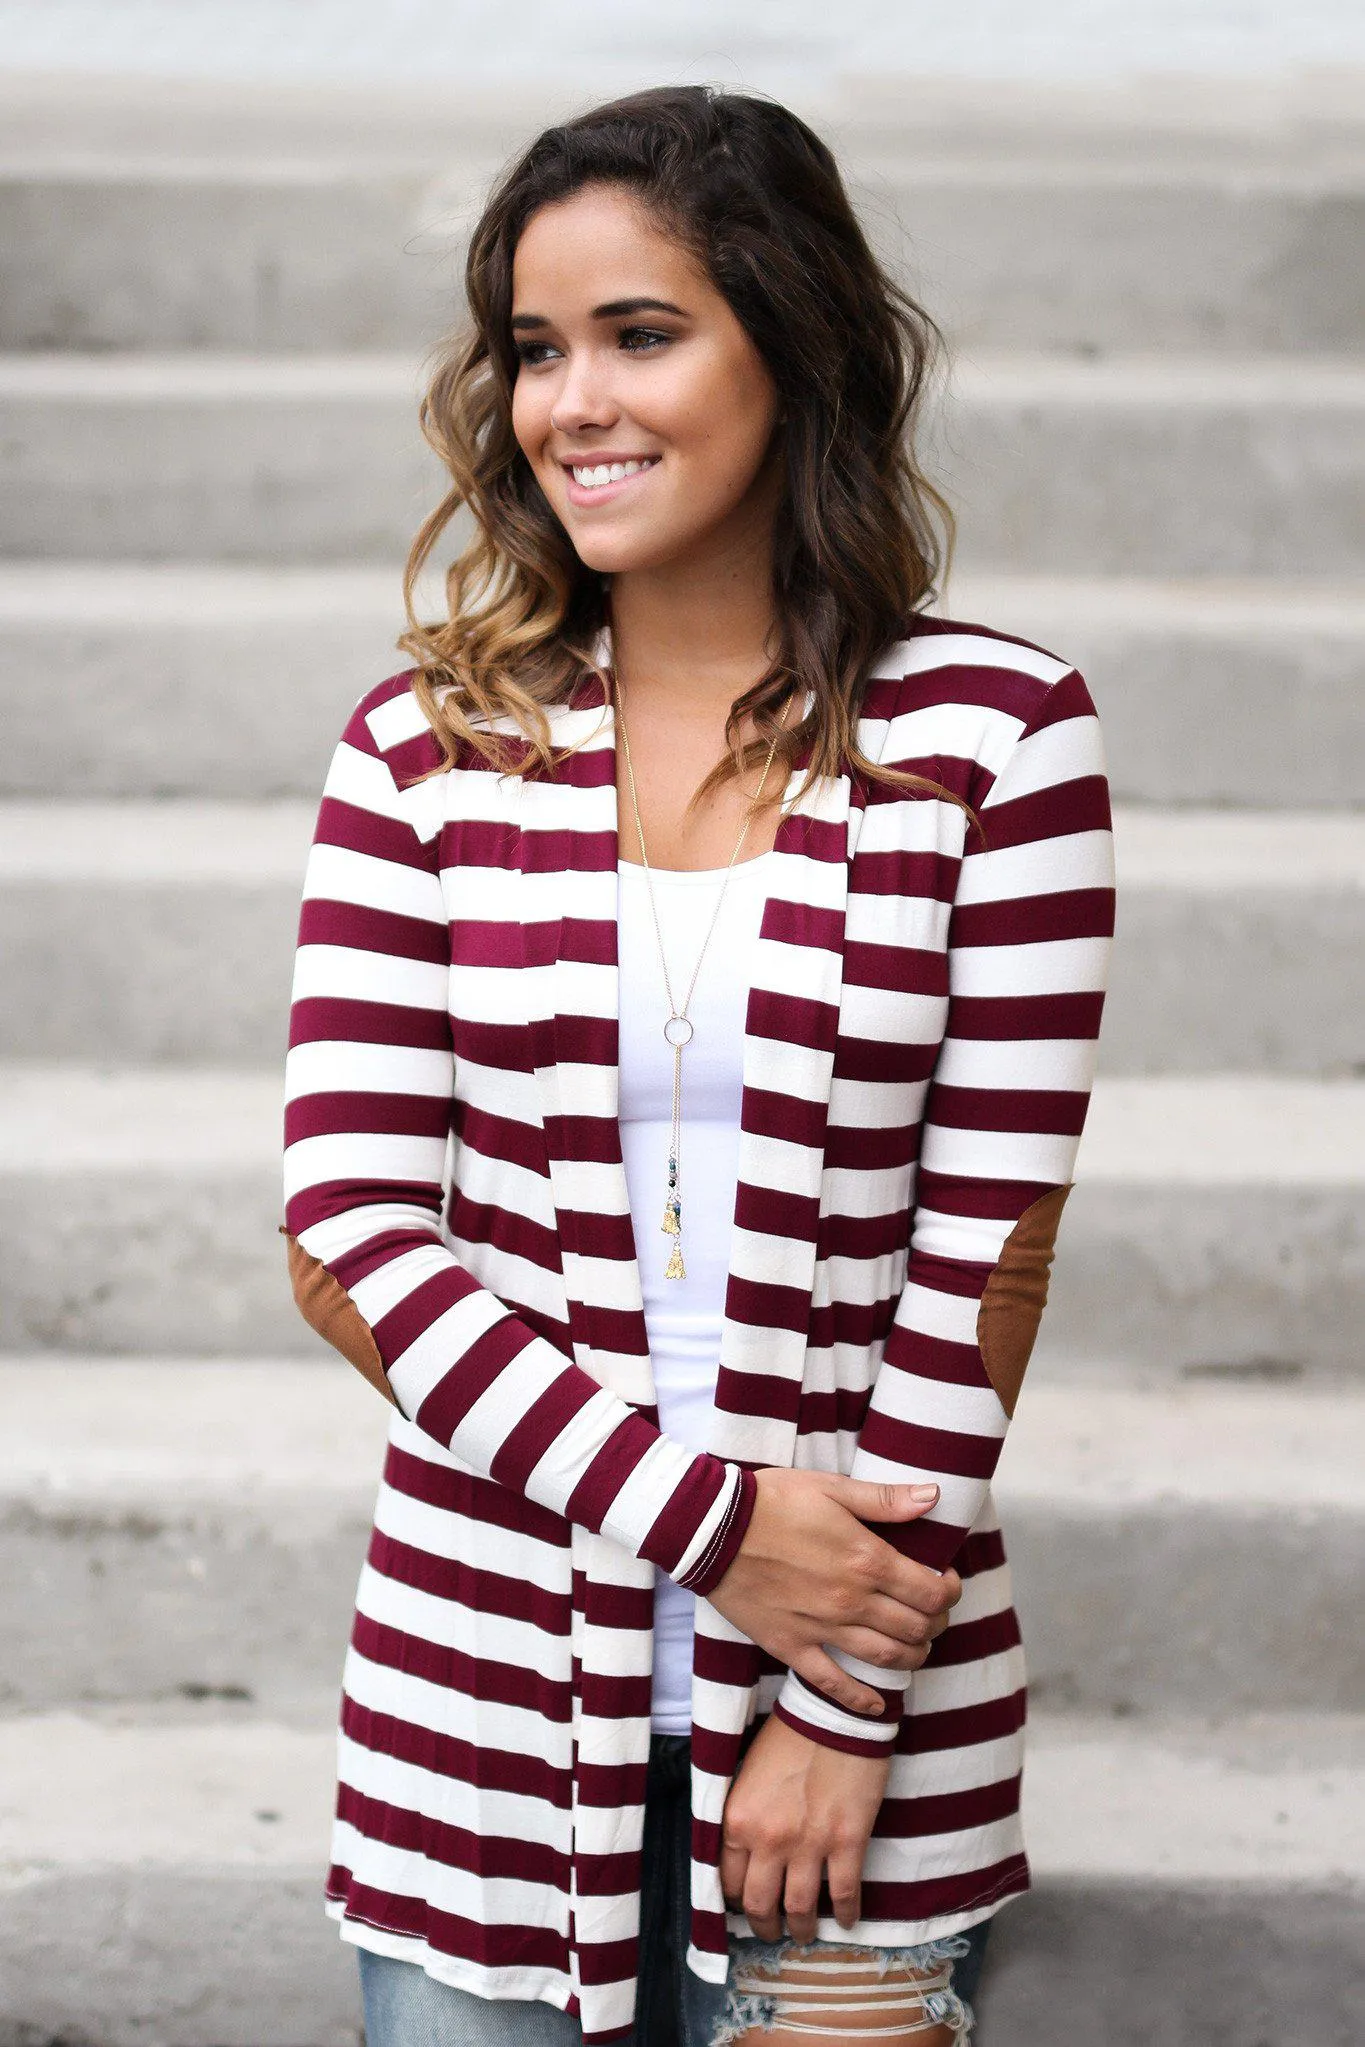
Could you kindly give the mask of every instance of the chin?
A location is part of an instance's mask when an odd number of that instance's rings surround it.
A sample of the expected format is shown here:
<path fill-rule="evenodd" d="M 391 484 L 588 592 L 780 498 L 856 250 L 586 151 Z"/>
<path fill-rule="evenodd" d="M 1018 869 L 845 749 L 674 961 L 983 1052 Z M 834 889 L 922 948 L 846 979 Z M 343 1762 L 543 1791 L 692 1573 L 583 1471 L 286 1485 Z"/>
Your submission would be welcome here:
<path fill-rule="evenodd" d="M 584 533 L 576 536 L 570 529 L 569 537 L 583 566 L 597 573 L 615 575 L 664 567 L 688 553 L 698 537 L 690 530 L 678 534 L 642 533 Z"/>

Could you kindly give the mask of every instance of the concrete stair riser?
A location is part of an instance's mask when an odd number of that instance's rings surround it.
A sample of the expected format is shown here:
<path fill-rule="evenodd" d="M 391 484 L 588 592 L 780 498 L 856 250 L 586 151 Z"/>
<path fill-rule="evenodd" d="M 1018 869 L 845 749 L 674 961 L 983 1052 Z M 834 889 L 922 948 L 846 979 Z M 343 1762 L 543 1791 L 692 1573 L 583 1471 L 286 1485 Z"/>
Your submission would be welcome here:
<path fill-rule="evenodd" d="M 0 688 L 8 737 L 0 767 L 0 795 L 108 796 L 317 797 L 334 737 L 361 693 L 408 662 L 394 647 L 403 618 L 397 569 L 272 571 L 24 562 L 0 565 Z M 1084 672 L 1104 723 L 1112 792 L 1118 802 L 1344 808 L 1365 803 L 1365 723 L 1359 715 L 1365 603 L 1343 589 L 1212 585 L 954 576 L 948 615 L 987 623 L 1055 651 Z"/>
<path fill-rule="evenodd" d="M 979 2004 L 982 2039 L 1009 2047 L 1055 2047 L 1059 2040 L 1100 2047 L 1277 2047 L 1359 2047 L 1359 1984 L 1365 1968 L 1359 1886 L 1340 1891 L 1275 1886 L 1269 1858 L 1261 1881 L 1172 1885 L 1046 1881 L 1002 1912 L 992 1933 Z M 1180 1815 L 1165 1805 L 1158 1786 L 1153 1799 L 1170 1826 L 1172 1863 L 1179 1861 Z"/>
<path fill-rule="evenodd" d="M 375 682 L 409 665 L 394 644 L 404 625 L 399 571 L 349 567 L 288 573 L 181 566 L 27 563 L 0 565 L 0 687 L 8 735 L 0 781 L 5 793 L 80 797 L 197 795 L 250 800 L 319 795 L 332 748 L 356 700 Z"/>
<path fill-rule="evenodd" d="M 1104 163 L 1080 143 L 1039 164 L 996 151 L 982 164 L 860 154 L 855 143 L 845 158 L 848 184 L 879 253 L 962 347 L 1152 348 L 1354 353 L 1365 317 L 1357 255 L 1365 229 L 1365 177 L 1346 166 L 1279 176 L 1262 162 L 1131 165 Z M 424 348 L 462 314 L 466 232 L 498 163 L 495 153 L 465 161 L 449 153 L 431 165 L 286 161 L 165 165 L 133 157 L 55 165 L 13 163 L 0 177 L 0 342 L 9 349 Z"/>
<path fill-rule="evenodd" d="M 331 1715 L 383 1450 L 388 1410 L 330 1354 L 313 1362 L 22 1358 L 0 1368 L 12 1466 L 0 1492 L 0 1634 L 10 1646 L 0 1712 L 147 1706 L 197 1722 L 219 1714 L 316 1727 Z M 1365 1567 L 1365 1404 L 1353 1395 L 1303 1397 L 1291 1389 L 1185 1388 L 1159 1402 L 1110 1384 L 1097 1364 L 1089 1386 L 1051 1382 L 1041 1357 L 1011 1429 L 996 1481 L 1035 1707 L 1102 1714 L 1365 1711 L 1365 1643 L 1337 1624 Z"/>
<path fill-rule="evenodd" d="M 364 2047 L 356 1958 L 321 1910 L 326 1824 L 317 1830 L 318 1857 L 294 1867 L 257 1869 L 216 1867 L 213 1835 L 207 1828 L 183 1867 L 34 1869 L 8 1888 L 0 1949 L 0 2047 L 267 2047 Z"/>
<path fill-rule="evenodd" d="M 983 349 L 1274 351 L 1351 355 L 1358 351 L 1365 307 L 1357 256 L 1365 207 L 1365 177 L 1350 169 L 1285 182 L 1264 165 L 1102 164 L 1063 144 L 1051 161 L 1035 164 L 1003 161 L 989 150 L 977 164 L 859 160 L 850 163 L 850 184 L 875 246 L 945 330 L 952 348 Z"/>
<path fill-rule="evenodd" d="M 1 2047 L 262 2047 L 362 2047 L 355 1957 L 320 1911 L 322 1871 L 223 1872 L 199 1868 L 36 1875 L 9 1895 L 0 1946 L 0 1981 L 24 1986 L 5 1994 Z M 1034 1890 L 999 1914 L 979 2002 L 982 2034 L 1019 2047 L 1056 2047 L 1062 2014 L 1069 2039 L 1095 2047 L 1228 2047 L 1293 2040 L 1295 2047 L 1359 2047 L 1357 1984 L 1365 1964 L 1358 1894 L 1276 1884 L 1270 1875 L 1244 1884 L 1069 1882 L 1038 1875 Z"/>
<path fill-rule="evenodd" d="M 94 1046 L 106 1058 L 140 1061 L 222 1059 L 230 1062 L 283 1060 L 299 887 L 255 888 L 217 881 L 200 887 L 11 883 L 0 907 L 0 947 L 13 973 L 0 986 L 0 1056 L 78 1056 Z M 1132 889 L 1124 897 L 1124 927 L 1106 1002 L 1104 1056 L 1111 1071 L 1252 1069 L 1293 1074 L 1365 1072 L 1359 993 L 1322 973 L 1323 959 L 1342 959 L 1365 976 L 1365 894 L 1284 891 L 1267 902 L 1225 894 L 1216 898 Z"/>
<path fill-rule="evenodd" d="M 1060 1358 L 1106 1358 L 1140 1367 L 1277 1367 L 1309 1376 L 1358 1373 L 1365 1298 L 1365 1204 L 1361 1201 L 1362 1091 L 1359 1085 L 1192 1076 L 1187 1082 L 1101 1076 L 1092 1100 L 1047 1314 L 1048 1347 Z M 0 1078 L 0 1349 L 185 1350 L 192 1354 L 310 1353 L 316 1342 L 291 1305 L 279 1233 L 282 1078 L 249 1072 L 91 1069 L 18 1063 Z"/>
<path fill-rule="evenodd" d="M 300 1727 L 324 1727 L 334 1712 L 358 1575 L 365 1551 L 371 1501 L 359 1487 L 353 1499 L 309 1502 L 306 1515 L 280 1495 L 248 1502 L 206 1501 L 198 1506 L 150 1499 L 143 1506 L 37 1498 L 0 1504 L 0 1543 L 8 1563 L 27 1575 L 0 1585 L 0 1612 L 9 1649 L 0 1690 L 0 1713 L 100 1704 L 178 1709 L 207 1721 L 247 1710 Z"/>
<path fill-rule="evenodd" d="M 923 452 L 960 514 L 963 566 L 1073 574 L 1354 575 L 1365 551 L 1365 370 L 1294 362 L 1170 363 L 1156 357 L 1097 363 L 998 357 L 958 366 L 947 412 L 936 418 Z M 418 365 L 402 357 L 131 357 L 74 359 L 0 358 L 0 431 L 4 438 L 0 550 L 13 556 L 401 562 L 415 529 L 440 492 L 441 472 L 417 434 Z"/>
<path fill-rule="evenodd" d="M 107 1059 L 280 1063 L 286 1046 L 293 949 L 315 804 L 235 805 L 210 803 L 0 804 L 0 951 L 11 967 L 0 989 L 0 1056 L 78 1058 L 94 1046 Z M 1365 1069 L 1365 821 L 1349 814 L 1154 814 L 1119 810 L 1114 821 L 1123 902 L 1105 1009 L 1103 1055 L 1107 1072 L 1245 1071 L 1349 1075 Z M 1324 975 L 1322 961 L 1340 960 L 1344 971 Z"/>
<path fill-rule="evenodd" d="M 60 168 L 16 166 L 0 174 L 0 347 L 21 350 L 424 348 L 462 315 L 465 232 L 449 212 L 472 202 L 482 181 L 479 170 L 433 175 L 414 166 L 265 164 L 165 166 L 119 160 Z"/>
<path fill-rule="evenodd" d="M 984 2020 L 1020 2047 L 1054 2047 L 1061 2004 L 1078 2025 L 1064 2036 L 1104 2047 L 1182 2047 L 1192 2037 L 1224 2047 L 1290 2039 L 1314 2047 L 1354 2047 L 1355 1988 L 1364 1956 L 1359 1823 L 1348 1819 L 1326 1840 L 1333 1816 L 1359 1808 L 1360 1736 L 1337 1725 L 1325 1745 L 1311 1717 L 1292 1722 L 1104 1726 L 1037 1717 L 1023 1784 L 1024 1824 L 1036 1888 L 1002 1914 L 981 2001 Z M 330 1730 L 307 1736 L 283 1728 L 126 1726 L 53 1714 L 9 1725 L 3 1801 L 7 1904 L 0 1941 L 6 2047 L 56 2039 L 133 2047 L 349 2047 L 356 2040 L 355 1961 L 323 1919 L 319 1902 L 333 1766 Z"/>

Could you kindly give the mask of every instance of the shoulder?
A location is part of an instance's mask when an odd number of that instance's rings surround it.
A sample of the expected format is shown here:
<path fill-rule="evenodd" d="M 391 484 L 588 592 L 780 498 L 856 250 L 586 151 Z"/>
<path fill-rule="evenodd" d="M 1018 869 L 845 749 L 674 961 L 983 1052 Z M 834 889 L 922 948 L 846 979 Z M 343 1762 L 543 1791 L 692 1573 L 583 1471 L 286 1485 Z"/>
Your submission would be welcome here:
<path fill-rule="evenodd" d="M 385 764 L 400 789 L 415 776 L 423 775 L 442 765 L 443 753 L 412 687 L 415 670 L 409 669 L 390 676 L 366 690 L 351 710 L 341 735 L 341 744 Z"/>
<path fill-rule="evenodd" d="M 886 765 L 948 754 L 974 763 L 991 775 L 997 774 L 1022 734 L 1032 732 L 1055 719 L 1096 718 L 1095 708 L 1081 672 L 1062 656 L 1023 637 L 977 622 L 916 614 L 903 636 L 889 645 L 872 669 L 860 714 L 869 724 L 867 751 Z"/>

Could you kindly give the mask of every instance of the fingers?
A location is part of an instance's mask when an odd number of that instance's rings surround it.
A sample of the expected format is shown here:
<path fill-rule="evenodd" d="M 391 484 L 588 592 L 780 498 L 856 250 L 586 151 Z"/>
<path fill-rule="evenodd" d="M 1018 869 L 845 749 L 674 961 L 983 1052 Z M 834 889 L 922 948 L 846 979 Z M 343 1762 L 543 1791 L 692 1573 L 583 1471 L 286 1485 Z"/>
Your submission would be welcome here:
<path fill-rule="evenodd" d="M 887 1556 L 880 1560 L 886 1567 L 876 1578 L 875 1590 L 924 1615 L 946 1614 L 962 1596 L 962 1580 L 951 1566 L 941 1574 L 930 1567 L 899 1555 L 889 1544 L 884 1544 Z"/>
<path fill-rule="evenodd" d="M 926 1628 L 922 1641 L 914 1642 L 893 1638 L 878 1631 L 854 1626 L 845 1626 L 831 1635 L 830 1646 L 890 1674 L 915 1672 L 922 1667 L 932 1649 L 932 1640 Z"/>
<path fill-rule="evenodd" d="M 875 1522 L 910 1520 L 927 1512 L 937 1500 L 940 1490 L 936 1483 L 894 1484 L 853 1479 L 841 1474 L 829 1474 L 828 1489 L 832 1497 L 861 1520 Z"/>
<path fill-rule="evenodd" d="M 723 1843 L 719 1866 L 719 1874 L 723 1898 L 728 1909 L 736 1912 L 746 1909 L 743 1902 L 750 1856 L 748 1848 L 727 1838 L 723 1833 Z"/>
<path fill-rule="evenodd" d="M 799 1860 L 794 1859 L 787 1865 L 784 1899 L 787 1930 L 793 1939 L 802 1943 L 813 1942 L 816 1937 L 822 1861 L 805 1857 Z"/>
<path fill-rule="evenodd" d="M 781 1859 L 756 1852 L 750 1855 L 744 1884 L 742 1909 L 759 1939 L 771 1942 L 782 1939 L 781 1906 L 783 1890 L 784 1865 Z"/>
<path fill-rule="evenodd" d="M 881 1718 L 883 1702 L 878 1694 L 843 1670 L 821 1646 L 811 1645 L 794 1658 L 791 1665 L 805 1681 L 840 1706 L 852 1711 Z"/>
<path fill-rule="evenodd" d="M 866 1599 L 857 1620 L 849 1623 L 887 1637 L 896 1642 L 913 1646 L 923 1646 L 936 1637 L 949 1623 L 949 1611 L 922 1611 L 880 1593 L 873 1593 Z"/>
<path fill-rule="evenodd" d="M 861 1916 L 861 1883 L 866 1843 L 859 1846 L 837 1844 L 831 1848 L 828 1858 L 828 1883 L 834 1915 L 842 1928 L 850 1930 Z"/>

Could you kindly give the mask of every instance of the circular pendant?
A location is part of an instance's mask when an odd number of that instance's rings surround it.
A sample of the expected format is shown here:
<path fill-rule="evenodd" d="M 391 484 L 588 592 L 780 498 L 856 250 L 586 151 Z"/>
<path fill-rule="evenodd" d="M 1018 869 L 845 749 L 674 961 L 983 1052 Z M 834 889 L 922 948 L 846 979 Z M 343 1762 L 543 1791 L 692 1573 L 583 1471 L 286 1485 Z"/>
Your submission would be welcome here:
<path fill-rule="evenodd" d="M 674 1015 L 662 1026 L 666 1042 L 672 1047 L 685 1046 L 693 1037 L 693 1025 L 686 1017 Z"/>

